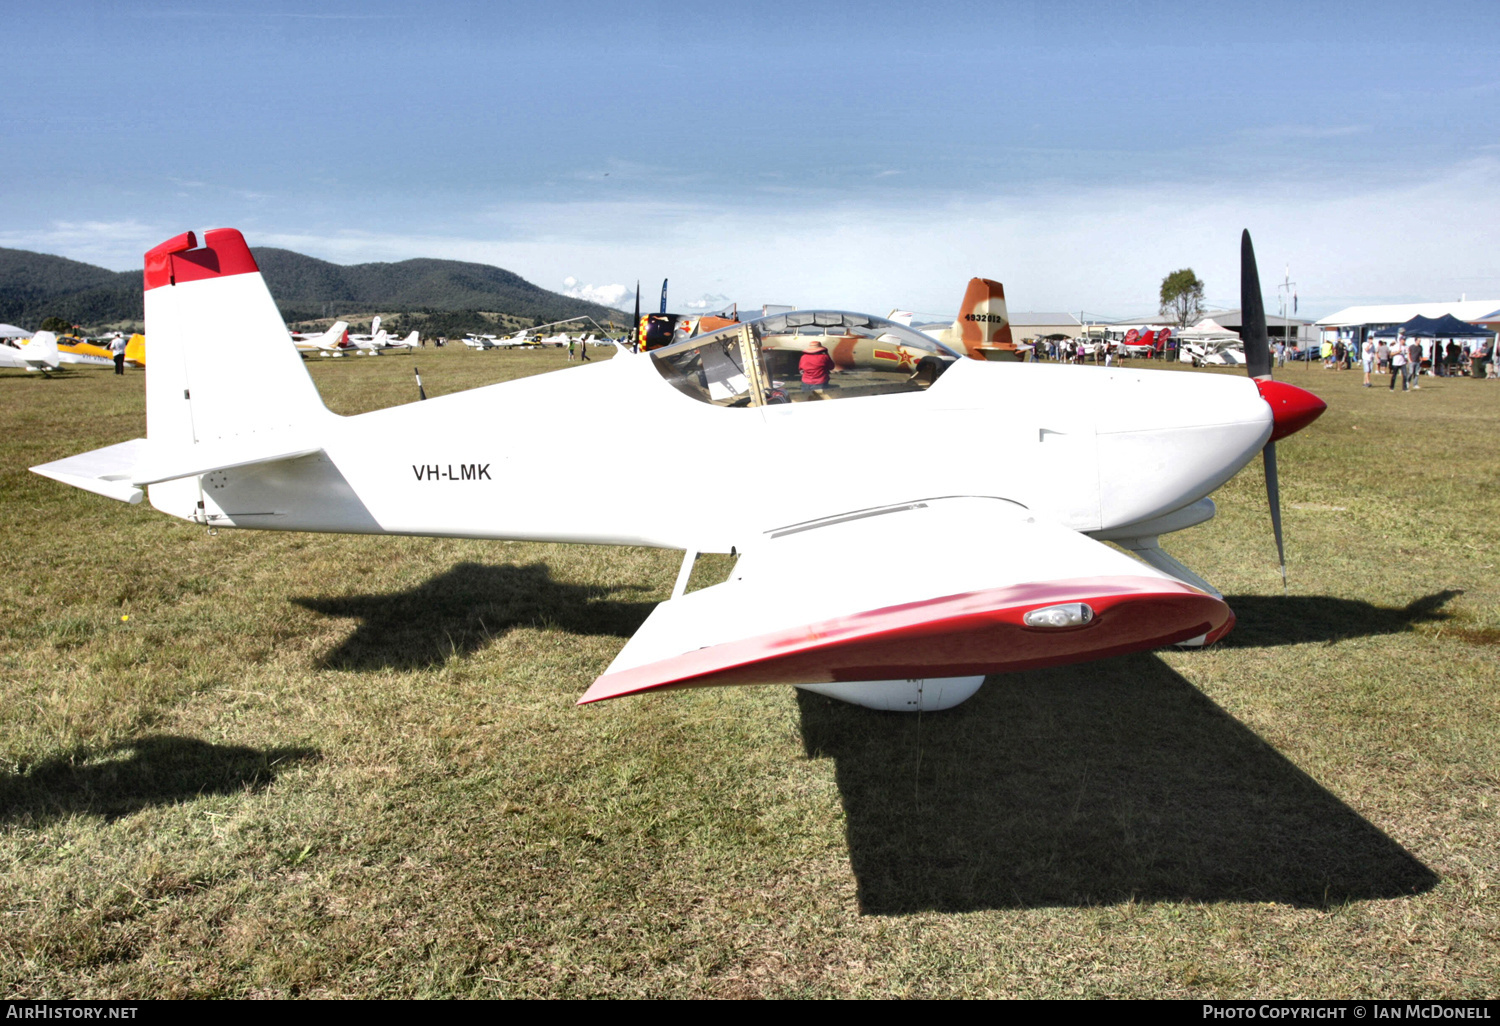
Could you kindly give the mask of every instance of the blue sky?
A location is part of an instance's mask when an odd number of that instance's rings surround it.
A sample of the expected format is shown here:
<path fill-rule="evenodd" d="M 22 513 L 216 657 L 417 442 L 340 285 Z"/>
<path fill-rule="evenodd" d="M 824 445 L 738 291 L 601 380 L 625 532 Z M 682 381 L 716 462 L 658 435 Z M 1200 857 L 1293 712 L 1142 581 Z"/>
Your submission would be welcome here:
<path fill-rule="evenodd" d="M 1500 25 L 1500 4 L 1488 3 L 1325 5 L 1093 4 L 545 3 L 177 3 L 0 3 L 10 69 L 0 96 L 0 130 L 10 171 L 0 179 L 0 245 L 48 251 L 121 269 L 139 265 L 143 249 L 185 228 L 234 225 L 255 244 L 280 245 L 341 262 L 442 256 L 500 264 L 552 289 L 581 291 L 673 279 L 673 308 L 732 300 L 951 314 L 971 274 L 1004 280 L 1012 308 L 1126 315 L 1150 309 L 1162 275 L 1192 265 L 1215 300 L 1237 304 L 1237 230 L 1252 229 L 1268 289 L 1289 267 L 1306 313 L 1384 300 L 1499 296 L 1500 74 L 1486 47 Z"/>

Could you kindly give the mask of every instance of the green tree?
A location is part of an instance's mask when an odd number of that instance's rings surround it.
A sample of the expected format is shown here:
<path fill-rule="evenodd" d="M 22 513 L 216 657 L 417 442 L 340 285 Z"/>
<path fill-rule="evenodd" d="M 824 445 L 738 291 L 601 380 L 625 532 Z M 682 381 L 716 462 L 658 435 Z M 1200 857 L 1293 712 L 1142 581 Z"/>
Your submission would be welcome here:
<path fill-rule="evenodd" d="M 1180 330 L 1201 319 L 1205 284 L 1196 276 L 1190 267 L 1169 273 L 1162 281 L 1160 291 L 1160 313 L 1171 316 Z"/>
<path fill-rule="evenodd" d="M 42 321 L 39 330 L 48 331 L 60 334 L 72 333 L 72 323 L 60 317 L 54 316 L 49 316 Z"/>

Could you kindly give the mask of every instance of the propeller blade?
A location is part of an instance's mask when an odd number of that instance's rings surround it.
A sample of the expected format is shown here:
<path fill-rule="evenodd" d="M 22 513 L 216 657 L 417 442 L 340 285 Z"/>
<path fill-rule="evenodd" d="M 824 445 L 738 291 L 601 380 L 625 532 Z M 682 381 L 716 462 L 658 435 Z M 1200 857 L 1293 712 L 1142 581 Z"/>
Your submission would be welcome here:
<path fill-rule="evenodd" d="M 1286 565 L 1284 550 L 1275 447 L 1275 443 L 1268 443 L 1263 450 L 1264 469 L 1273 530 L 1278 552 L 1284 595 L 1287 594 Z"/>
<path fill-rule="evenodd" d="M 1272 375 L 1272 365 L 1265 314 L 1252 242 L 1247 228 L 1242 235 L 1241 260 L 1241 333 L 1248 374 L 1255 379 L 1269 379 Z"/>
<path fill-rule="evenodd" d="M 635 299 L 635 312 L 631 327 L 630 343 L 633 347 L 639 342 L 640 322 L 640 282 L 638 278 Z"/>

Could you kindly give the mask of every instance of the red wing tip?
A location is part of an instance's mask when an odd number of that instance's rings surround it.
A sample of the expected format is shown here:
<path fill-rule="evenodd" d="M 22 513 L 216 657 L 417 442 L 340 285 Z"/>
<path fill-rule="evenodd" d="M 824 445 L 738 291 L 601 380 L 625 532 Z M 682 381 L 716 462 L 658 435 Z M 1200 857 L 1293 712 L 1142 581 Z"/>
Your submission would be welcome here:
<path fill-rule="evenodd" d="M 1237 619 L 1231 608 L 1229 611 L 1227 619 L 1222 626 L 1211 632 L 1206 636 L 1203 647 L 1206 648 L 1214 644 L 1230 633 L 1236 624 Z"/>
<path fill-rule="evenodd" d="M 1186 584 L 1152 578 L 1124 577 L 1051 582 L 942 597 L 715 645 L 599 676 L 575 704 L 580 705 L 651 691 L 713 685 L 788 683 L 961 675 L 1033 669 L 1153 648 L 1205 633 L 1222 638 L 1234 615 L 1222 601 Z M 1025 612 L 1061 602 L 1088 602 L 1096 611 L 1091 625 L 1050 632 L 1023 625 Z"/>

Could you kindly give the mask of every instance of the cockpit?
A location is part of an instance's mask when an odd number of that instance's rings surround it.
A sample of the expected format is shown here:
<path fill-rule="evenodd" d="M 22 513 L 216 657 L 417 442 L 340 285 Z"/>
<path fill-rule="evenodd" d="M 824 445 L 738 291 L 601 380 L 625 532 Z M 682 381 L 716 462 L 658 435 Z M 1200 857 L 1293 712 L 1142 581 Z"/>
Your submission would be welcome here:
<path fill-rule="evenodd" d="M 699 401 L 725 407 L 745 407 L 921 391 L 931 386 L 960 354 L 924 334 L 896 322 L 863 314 L 841 311 L 813 310 L 782 313 L 733 325 L 650 352 L 658 371 L 677 389 Z"/>

